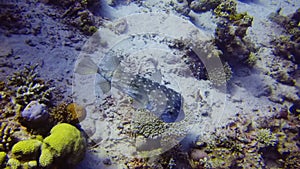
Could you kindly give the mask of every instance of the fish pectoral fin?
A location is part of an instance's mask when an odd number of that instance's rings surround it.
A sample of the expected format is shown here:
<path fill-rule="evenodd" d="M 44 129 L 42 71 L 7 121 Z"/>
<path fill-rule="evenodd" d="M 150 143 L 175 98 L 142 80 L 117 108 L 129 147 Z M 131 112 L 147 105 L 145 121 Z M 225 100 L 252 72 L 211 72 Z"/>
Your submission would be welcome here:
<path fill-rule="evenodd" d="M 107 94 L 111 89 L 111 83 L 108 81 L 103 77 L 99 75 L 99 78 L 97 78 L 98 80 L 96 83 L 97 86 L 98 84 L 101 90 L 102 90 L 103 94 Z"/>
<path fill-rule="evenodd" d="M 98 70 L 98 67 L 94 61 L 89 57 L 84 57 L 84 59 L 83 57 L 75 67 L 75 73 L 77 73 L 81 75 L 83 75 L 96 74 Z"/>

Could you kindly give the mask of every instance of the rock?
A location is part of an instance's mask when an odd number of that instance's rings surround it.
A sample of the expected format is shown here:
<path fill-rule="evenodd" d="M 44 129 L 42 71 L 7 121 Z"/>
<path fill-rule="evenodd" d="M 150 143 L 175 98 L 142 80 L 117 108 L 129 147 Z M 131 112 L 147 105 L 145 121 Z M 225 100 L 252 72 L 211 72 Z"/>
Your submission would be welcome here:
<path fill-rule="evenodd" d="M 36 123 L 39 122 L 43 122 L 47 120 L 49 116 L 48 112 L 46 110 L 46 105 L 42 104 L 41 104 L 37 101 L 32 101 L 25 107 L 26 108 L 22 111 L 21 116 L 25 121 L 30 122 Z"/>
<path fill-rule="evenodd" d="M 113 26 L 113 28 L 112 28 L 115 33 L 119 35 L 125 33 L 126 33 L 128 25 L 127 26 L 127 21 L 125 19 L 121 19 L 121 20 L 116 21 Z"/>
<path fill-rule="evenodd" d="M 298 101 L 295 101 L 291 107 L 289 108 L 289 112 L 293 114 L 298 115 L 300 114 L 300 100 L 296 100 Z"/>
<path fill-rule="evenodd" d="M 80 123 L 81 128 L 83 129 L 86 134 L 86 135 L 90 137 L 94 135 L 96 131 L 95 121 L 93 119 L 89 118 Z"/>
<path fill-rule="evenodd" d="M 200 161 L 199 160 L 204 158 L 208 156 L 208 154 L 202 150 L 198 149 L 193 149 L 191 152 L 190 156 L 192 157 L 190 158 L 196 161 Z"/>
<path fill-rule="evenodd" d="M 283 109 L 279 111 L 275 116 L 276 118 L 281 119 L 287 119 L 288 117 L 288 113 L 287 109 Z"/>
<path fill-rule="evenodd" d="M 110 159 L 107 158 L 103 160 L 103 164 L 108 165 L 112 165 L 112 163 Z"/>
<path fill-rule="evenodd" d="M 116 5 L 116 1 L 114 0 L 106 0 L 108 5 L 111 6 L 115 6 Z"/>

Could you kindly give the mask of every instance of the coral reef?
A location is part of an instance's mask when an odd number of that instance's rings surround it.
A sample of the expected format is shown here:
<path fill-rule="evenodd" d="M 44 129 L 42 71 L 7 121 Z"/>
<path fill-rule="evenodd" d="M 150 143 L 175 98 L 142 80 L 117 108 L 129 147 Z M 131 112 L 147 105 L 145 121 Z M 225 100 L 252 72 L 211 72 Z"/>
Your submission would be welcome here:
<path fill-rule="evenodd" d="M 254 65 L 255 57 L 256 56 L 252 54 L 256 51 L 254 44 L 245 37 L 247 33 L 247 29 L 252 26 L 253 17 L 250 16 L 246 13 L 238 13 L 236 9 L 236 1 L 228 0 L 221 3 L 214 9 L 214 13 L 219 19 L 215 33 L 215 41 L 216 45 L 223 53 L 221 56 L 221 58 L 228 62 L 231 65 L 242 63 L 248 64 L 250 66 Z"/>
<path fill-rule="evenodd" d="M 86 143 L 85 139 L 77 128 L 71 125 L 66 123 L 62 123 L 57 125 L 53 127 L 49 136 L 44 139 L 41 137 L 37 136 L 26 139 L 25 137 L 21 140 L 14 144 L 10 151 L 8 153 L 4 152 L 0 152 L 1 160 L 1 165 L 12 168 L 45 168 L 60 167 L 65 168 L 77 164 L 83 158 L 85 153 Z M 8 158 L 7 164 L 5 162 L 6 158 Z"/>
<path fill-rule="evenodd" d="M 190 6 L 191 10 L 193 10 L 193 11 L 198 13 L 199 12 L 204 12 L 208 11 L 212 9 L 214 9 L 223 1 L 219 0 L 195 0 L 191 2 L 189 6 Z"/>
<path fill-rule="evenodd" d="M 18 72 L 15 72 L 12 76 L 8 78 L 8 82 L 7 85 L 13 87 L 10 89 L 17 92 L 15 92 L 14 101 L 15 103 L 21 105 L 23 109 L 27 105 L 32 101 L 38 101 L 39 103 L 43 103 L 47 105 L 51 104 L 50 103 L 50 100 L 52 97 L 51 93 L 54 89 L 54 87 L 50 87 L 50 84 L 45 83 L 43 80 L 38 78 L 38 74 L 36 73 L 36 69 L 38 66 L 38 64 L 30 66 L 26 66 L 23 68 L 25 69 Z"/>
<path fill-rule="evenodd" d="M 68 114 L 69 116 L 70 114 L 70 123 L 74 123 L 78 122 L 77 123 L 85 119 L 86 115 L 86 111 L 84 107 L 79 105 L 76 103 L 70 103 L 69 105 L 68 103 L 67 109 L 66 107 Z"/>
<path fill-rule="evenodd" d="M 150 121 L 146 121 L 146 123 L 136 123 L 135 130 L 137 135 L 141 135 L 145 137 L 146 138 L 154 138 L 160 135 L 168 128 L 168 124 L 163 122 L 162 120 L 158 119 L 154 119 Z"/>
<path fill-rule="evenodd" d="M 133 160 L 132 158 L 132 160 L 125 163 L 125 165 L 126 165 L 128 169 L 136 169 L 138 168 L 149 169 L 152 167 L 147 164 L 147 159 L 134 158 Z"/>
<path fill-rule="evenodd" d="M 280 56 L 281 56 L 294 62 L 298 64 L 300 63 L 300 51 L 299 47 L 300 37 L 300 31 L 299 27 L 300 17 L 300 7 L 296 12 L 287 16 L 285 16 L 281 15 L 281 9 L 280 9 L 276 12 L 271 14 L 269 17 L 270 20 L 278 24 L 284 28 L 285 32 L 287 35 L 280 36 L 276 39 L 274 39 L 272 43 L 274 46 L 274 54 Z"/>
<path fill-rule="evenodd" d="M 80 29 L 83 32 L 88 35 L 91 35 L 97 31 L 97 28 L 101 22 L 101 18 L 96 16 L 98 14 L 92 11 L 99 11 L 96 9 L 100 9 L 100 3 L 99 1 L 91 0 L 66 0 L 68 1 L 62 0 L 57 0 L 59 1 L 53 0 L 49 0 L 48 4 L 54 4 L 62 8 L 62 16 L 64 19 L 66 24 L 69 24 L 75 27 Z"/>
<path fill-rule="evenodd" d="M 18 142 L 13 146 L 11 151 L 13 155 L 16 159 L 25 161 L 26 160 L 36 160 L 37 155 L 38 156 L 40 149 L 41 144 L 42 146 L 42 142 L 38 140 L 34 139 L 30 139 L 26 140 L 23 140 Z"/>
<path fill-rule="evenodd" d="M 12 103 L 11 100 L 14 94 L 14 92 L 8 89 L 6 83 L 6 82 L 1 81 L 0 84 L 0 117 L 2 118 L 6 118 L 14 115 L 20 110 L 20 106 L 18 106 Z"/>
<path fill-rule="evenodd" d="M 21 164 L 19 160 L 12 158 L 8 160 L 7 165 L 9 169 L 17 169 L 21 167 Z"/>
<path fill-rule="evenodd" d="M 62 103 L 50 109 L 49 112 L 50 116 L 54 123 L 65 123 L 76 124 L 83 120 L 86 116 L 86 112 L 85 108 L 75 103 L 69 103 L 71 104 L 64 103 Z"/>
<path fill-rule="evenodd" d="M 261 147 L 275 146 L 278 140 L 276 135 L 269 130 L 271 129 L 259 129 L 257 132 L 256 138 L 258 142 L 258 143 L 263 144 L 258 146 Z"/>
<path fill-rule="evenodd" d="M 0 87 L 0 95 L 2 99 L 0 101 L 0 119 L 3 119 L 13 117 L 10 119 L 21 122 L 23 126 L 27 127 L 29 130 L 33 128 L 39 123 L 47 121 L 48 116 L 46 111 L 47 107 L 51 106 L 55 100 L 52 96 L 52 93 L 55 87 L 50 87 L 51 85 L 38 77 L 38 74 L 36 73 L 36 69 L 38 65 L 37 64 L 32 66 L 26 66 L 23 70 L 16 72 L 12 75 L 8 77 L 7 82 L 1 82 Z M 47 126 L 47 122 L 46 125 L 39 126 L 36 128 L 42 131 L 44 127 L 50 127 L 52 126 Z M 24 110 L 25 106 L 27 108 Z"/>
<path fill-rule="evenodd" d="M 55 109 L 53 102 L 54 100 L 51 96 L 52 89 L 49 84 L 38 78 L 36 71 L 37 65 L 33 66 L 28 66 L 22 71 L 17 72 L 7 79 L 7 82 L 0 82 L 0 88 L 1 100 L 0 104 L 1 108 L 0 125 L 0 146 L 1 168 L 13 169 L 24 168 L 30 169 L 48 167 L 68 167 L 74 165 L 84 157 L 86 141 L 81 132 L 75 127 L 66 123 L 56 124 L 62 121 L 55 121 L 49 112 L 50 110 Z M 84 108 L 72 102 L 71 104 L 63 106 L 62 111 L 70 123 L 76 124 L 86 116 L 86 112 Z M 52 133 L 48 136 L 50 128 Z M 54 124 L 58 125 L 52 128 Z M 25 88 L 29 90 L 21 90 Z M 46 138 L 42 139 L 44 135 Z M 67 161 L 66 164 L 62 162 Z"/>
<path fill-rule="evenodd" d="M 51 134 L 43 140 L 43 143 L 41 149 L 41 154 L 39 158 L 39 162 L 42 167 L 47 167 L 51 166 L 54 161 L 57 163 L 61 163 L 65 165 L 74 165 L 83 159 L 83 158 L 85 154 L 86 145 L 86 141 L 81 132 L 75 127 L 69 124 L 65 123 L 62 123 L 55 126 L 51 129 Z"/>
<path fill-rule="evenodd" d="M 222 51 L 222 54 L 219 55 L 223 62 L 228 62 L 230 66 L 242 63 L 251 67 L 251 66 L 255 65 L 257 59 L 255 53 L 257 51 L 254 44 L 250 40 L 246 38 L 248 28 L 252 26 L 253 17 L 246 13 L 237 13 L 237 5 L 236 1 L 232 0 L 227 0 L 223 1 L 217 0 L 195 0 L 193 1 L 188 1 L 188 5 L 191 10 L 197 13 L 209 11 L 213 12 L 217 19 L 217 27 L 215 31 L 215 38 L 214 42 L 218 49 Z"/>
<path fill-rule="evenodd" d="M 192 169 L 191 165 L 189 163 L 189 157 L 187 152 L 183 151 L 181 146 L 180 145 L 176 145 L 176 146 L 160 155 L 159 156 L 159 157 L 155 159 L 147 158 L 134 158 L 131 160 L 125 163 L 128 169 L 135 169 L 139 168 L 152 169 L 160 169 L 165 168 L 170 169 L 181 168 Z"/>
<path fill-rule="evenodd" d="M 270 76 L 275 79 L 279 82 L 286 85 L 294 86 L 296 83 L 296 75 L 295 77 L 298 67 L 296 64 L 289 60 L 287 60 L 281 57 L 276 57 L 276 55 L 273 61 L 270 65 L 271 69 L 270 70 Z"/>
<path fill-rule="evenodd" d="M 43 1 L 30 1 L 26 4 L 18 3 L 11 3 L 14 1 L 8 1 L 3 4 L 1 2 L 0 20 L 2 21 L 0 27 L 4 30 L 6 35 L 15 34 L 30 34 L 37 35 L 41 33 L 41 28 L 43 24 L 39 20 L 33 18 L 40 17 L 45 17 L 38 12 L 40 11 L 32 11 L 28 12 L 26 8 L 31 8 L 36 7 L 39 3 L 52 4 L 52 8 L 58 7 L 58 9 L 55 9 L 55 13 L 51 7 L 49 10 L 43 11 L 49 16 L 56 20 L 60 20 L 67 25 L 71 25 L 80 30 L 86 35 L 90 35 L 97 31 L 97 27 L 101 24 L 102 17 L 99 17 L 100 2 L 95 0 L 47 0 Z M 35 46 L 37 44 L 33 44 L 29 41 L 29 45 Z"/>
<path fill-rule="evenodd" d="M 299 125 L 299 120 L 295 114 L 282 112 L 286 110 L 282 110 L 271 117 L 265 117 L 259 121 L 238 115 L 233 122 L 229 123 L 226 127 L 218 129 L 207 139 L 206 138 L 201 138 L 196 143 L 190 154 L 190 161 L 193 168 L 267 168 L 271 166 L 278 168 L 293 168 L 298 165 L 292 160 L 298 158 L 299 154 L 299 144 L 294 140 L 299 140 L 299 128 L 295 126 Z M 198 154 L 194 155 L 196 151 Z"/>
<path fill-rule="evenodd" d="M 4 164 L 6 159 L 7 155 L 6 153 L 1 151 L 0 154 L 0 167 L 3 167 Z"/>
<path fill-rule="evenodd" d="M 295 114 L 293 115 L 299 116 L 300 114 L 300 100 L 295 100 L 297 101 L 294 101 L 292 105 L 289 109 L 290 113 Z"/>
<path fill-rule="evenodd" d="M 29 34 L 34 32 L 34 29 L 32 29 L 32 25 L 27 19 L 26 21 L 26 16 L 22 15 L 22 12 L 24 12 L 24 9 L 16 4 L 13 4 L 8 2 L 5 6 L 6 7 L 1 7 L 0 17 L 1 23 L 0 27 L 8 31 L 6 34 L 14 33 L 15 34 Z"/>
<path fill-rule="evenodd" d="M 28 138 L 30 138 L 30 134 L 27 132 L 25 128 L 20 125 L 20 123 L 12 120 L 14 119 L 8 118 L 10 119 L 0 120 L 0 151 L 3 151 L 8 152 L 14 144 L 20 140 Z"/>

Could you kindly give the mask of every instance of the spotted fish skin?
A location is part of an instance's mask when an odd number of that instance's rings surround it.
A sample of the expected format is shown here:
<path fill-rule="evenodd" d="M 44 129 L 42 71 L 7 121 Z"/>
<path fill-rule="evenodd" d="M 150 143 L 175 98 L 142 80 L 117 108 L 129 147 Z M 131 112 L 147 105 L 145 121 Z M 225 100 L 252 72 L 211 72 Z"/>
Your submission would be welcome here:
<path fill-rule="evenodd" d="M 165 86 L 146 78 L 139 75 L 135 75 L 132 79 L 129 84 L 129 90 L 127 90 L 127 94 L 137 101 L 144 102 L 145 109 L 147 109 L 156 115 L 162 120 L 167 123 L 169 123 L 181 120 L 181 118 L 183 115 L 182 107 L 183 103 L 182 95 L 172 89 L 168 88 Z"/>
<path fill-rule="evenodd" d="M 182 109 L 183 99 L 181 95 L 177 92 L 167 87 L 156 82 L 146 78 L 139 75 L 128 75 L 128 73 L 124 72 L 122 67 L 120 67 L 120 63 L 122 58 L 116 57 L 118 56 L 113 57 L 108 55 L 103 61 L 103 64 L 99 66 L 89 57 L 84 57 L 78 64 L 75 69 L 75 72 L 81 75 L 96 74 L 100 75 L 97 83 L 100 87 L 103 93 L 106 94 L 110 92 L 112 86 L 122 91 L 131 97 L 137 102 L 140 103 L 140 108 L 145 108 L 152 112 L 165 122 L 169 123 L 178 121 L 184 119 L 184 113 Z"/>

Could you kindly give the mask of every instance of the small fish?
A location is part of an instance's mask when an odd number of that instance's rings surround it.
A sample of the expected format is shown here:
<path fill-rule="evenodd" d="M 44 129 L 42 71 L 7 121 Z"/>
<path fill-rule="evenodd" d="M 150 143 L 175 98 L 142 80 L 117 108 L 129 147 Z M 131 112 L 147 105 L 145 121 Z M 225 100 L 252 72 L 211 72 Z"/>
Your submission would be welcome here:
<path fill-rule="evenodd" d="M 184 113 L 182 109 L 183 103 L 183 98 L 180 93 L 176 92 L 176 91 L 150 79 L 143 77 L 139 75 L 129 75 L 119 69 L 111 70 L 101 70 L 91 59 L 87 58 L 89 60 L 82 60 L 84 62 L 77 64 L 81 66 L 85 66 L 85 68 L 81 68 L 75 69 L 76 73 L 82 74 L 99 73 L 101 78 L 99 84 L 103 90 L 104 87 L 106 93 L 112 86 L 123 92 L 129 96 L 132 97 L 137 108 L 144 108 L 148 110 L 153 113 L 163 121 L 169 123 L 179 121 L 184 118 Z"/>

